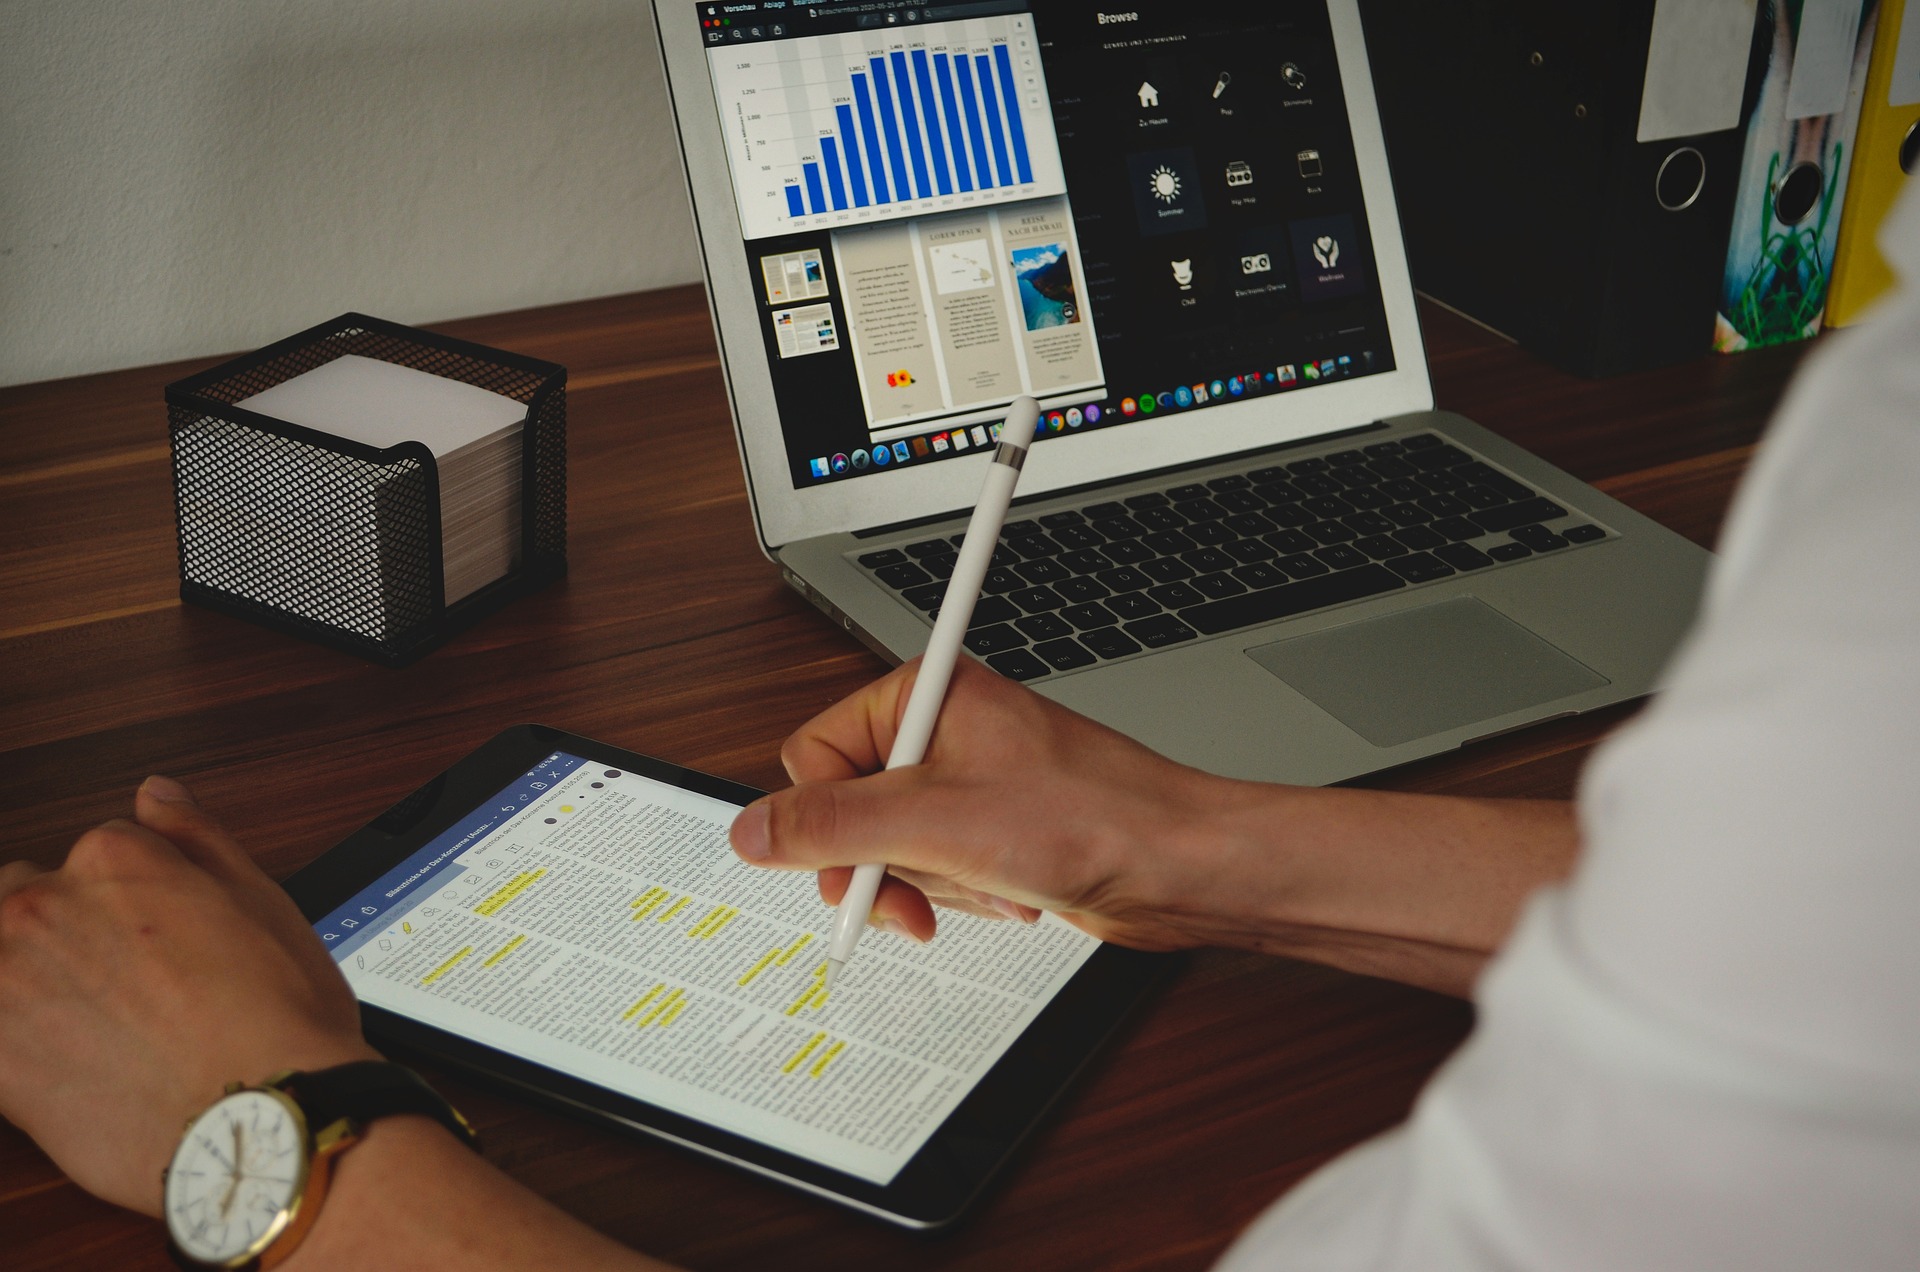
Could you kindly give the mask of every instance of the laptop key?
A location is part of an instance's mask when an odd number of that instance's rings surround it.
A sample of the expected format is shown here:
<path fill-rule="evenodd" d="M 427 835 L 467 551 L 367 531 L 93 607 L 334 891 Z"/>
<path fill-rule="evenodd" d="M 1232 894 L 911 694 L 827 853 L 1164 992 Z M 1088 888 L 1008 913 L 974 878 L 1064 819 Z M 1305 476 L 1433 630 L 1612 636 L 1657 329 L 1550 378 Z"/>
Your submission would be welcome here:
<path fill-rule="evenodd" d="M 876 577 L 891 587 L 900 589 L 932 581 L 934 577 L 919 566 L 909 561 L 882 567 L 874 572 Z"/>
<path fill-rule="evenodd" d="M 994 567 L 987 570 L 983 583 L 983 589 L 987 594 L 1002 595 L 1029 586 L 1023 578 L 1013 572 L 1010 568 Z"/>
<path fill-rule="evenodd" d="M 1206 521 L 1190 525 L 1183 532 L 1195 542 L 1204 546 L 1215 547 L 1232 540 L 1238 536 L 1221 521 Z"/>
<path fill-rule="evenodd" d="M 1299 503 L 1283 503 L 1270 507 L 1264 514 L 1268 519 L 1285 528 L 1296 528 L 1313 522 L 1316 518 Z"/>
<path fill-rule="evenodd" d="M 1532 551 L 1523 544 L 1511 541 L 1490 546 L 1486 554 L 1496 562 L 1509 562 L 1532 556 Z"/>
<path fill-rule="evenodd" d="M 1282 481 L 1261 483 L 1254 488 L 1251 493 L 1271 504 L 1296 502 L 1306 497 L 1305 493 L 1290 483 Z"/>
<path fill-rule="evenodd" d="M 1209 603 L 1183 611 L 1179 618 L 1208 635 L 1263 623 L 1397 589 L 1405 585 L 1401 579 L 1380 565 L 1368 563 L 1359 568 Z"/>
<path fill-rule="evenodd" d="M 1191 584 L 1193 589 L 1209 599 L 1219 599 L 1239 595 L 1249 589 L 1226 572 L 1199 575 Z M 1172 586 L 1187 586 L 1177 584 Z"/>
<path fill-rule="evenodd" d="M 1293 484 L 1308 497 L 1335 494 L 1346 488 L 1341 483 L 1325 473 L 1316 472 L 1293 475 Z"/>
<path fill-rule="evenodd" d="M 1156 507 L 1136 510 L 1133 515 L 1135 520 L 1149 531 L 1163 531 L 1176 530 L 1186 524 L 1186 519 L 1170 508 Z"/>
<path fill-rule="evenodd" d="M 1395 524 L 1390 520 L 1376 513 L 1362 512 L 1348 515 L 1340 519 L 1357 533 L 1363 536 L 1387 535 L 1395 529 Z"/>
<path fill-rule="evenodd" d="M 1034 646 L 1033 653 L 1057 671 L 1070 671 L 1097 663 L 1098 658 L 1073 638 L 1061 638 Z"/>
<path fill-rule="evenodd" d="M 1105 519 L 1124 516 L 1127 511 L 1126 505 L 1118 501 L 1108 501 L 1088 506 L 1081 511 L 1090 520 L 1096 522 Z"/>
<path fill-rule="evenodd" d="M 1240 491 L 1248 488 L 1251 483 L 1247 476 L 1239 474 L 1230 474 L 1205 481 L 1205 485 L 1213 491 L 1218 492 Z"/>
<path fill-rule="evenodd" d="M 1263 541 L 1274 547 L 1282 556 L 1308 552 L 1317 545 L 1305 532 L 1295 529 L 1290 529 L 1261 536 Z"/>
<path fill-rule="evenodd" d="M 1120 566 L 1113 569 L 1100 572 L 1094 576 L 1099 582 L 1115 593 L 1121 593 L 1139 591 L 1151 585 L 1153 580 L 1139 570 L 1129 566 Z"/>
<path fill-rule="evenodd" d="M 904 552 L 910 557 L 918 558 L 932 554 L 949 553 L 953 551 L 953 547 L 945 539 L 931 539 L 910 544 L 905 547 Z"/>
<path fill-rule="evenodd" d="M 1210 498 L 1198 497 L 1178 502 L 1174 505 L 1174 511 L 1194 522 L 1215 521 L 1226 515 L 1225 510 Z"/>
<path fill-rule="evenodd" d="M 1328 573 L 1330 568 L 1306 552 L 1282 558 L 1274 564 L 1292 578 L 1298 580 L 1311 578 Z"/>
<path fill-rule="evenodd" d="M 1054 614 L 1044 613 L 1024 617 L 1016 621 L 1014 626 L 1032 641 L 1050 640 L 1070 635 L 1073 629 L 1071 624 Z"/>
<path fill-rule="evenodd" d="M 1181 502 L 1205 497 L 1209 492 L 1205 486 L 1197 483 L 1188 483 L 1170 488 L 1167 492 L 1168 496 L 1176 505 Z"/>
<path fill-rule="evenodd" d="M 1161 612 L 1160 605 L 1144 593 L 1130 593 L 1122 595 L 1117 595 L 1106 602 L 1107 607 L 1123 620 L 1131 620 L 1145 618 Z"/>
<path fill-rule="evenodd" d="M 1310 498 L 1304 504 L 1307 510 L 1323 518 L 1333 518 L 1345 516 L 1355 511 L 1354 507 L 1341 497 L 1329 495 Z"/>
<path fill-rule="evenodd" d="M 1407 554 L 1409 549 L 1384 533 L 1360 539 L 1353 546 L 1373 560 L 1382 560 Z"/>
<path fill-rule="evenodd" d="M 1077 524 L 1054 528 L 1050 536 L 1064 549 L 1070 551 L 1096 547 L 1105 542 L 1105 537 L 1087 526 Z"/>
<path fill-rule="evenodd" d="M 1037 522 L 1027 519 L 1006 522 L 1002 528 L 1002 537 L 1015 538 L 1039 532 L 1040 528 Z"/>
<path fill-rule="evenodd" d="M 1339 522 L 1328 520 L 1309 525 L 1306 529 L 1306 533 L 1319 543 L 1325 545 L 1344 543 L 1358 537 L 1352 529 Z"/>
<path fill-rule="evenodd" d="M 1216 493 L 1212 501 L 1230 515 L 1256 513 L 1266 506 L 1267 501 L 1247 490 L 1232 490 Z"/>
<path fill-rule="evenodd" d="M 1101 518 L 1093 523 L 1093 528 L 1107 540 L 1120 540 L 1136 538 L 1146 533 L 1146 529 L 1131 517 L 1122 515 Z"/>
<path fill-rule="evenodd" d="M 1269 563 L 1256 563 L 1234 569 L 1230 574 L 1252 590 L 1281 585 L 1289 581 L 1284 572 Z"/>
<path fill-rule="evenodd" d="M 1140 541 L 1143 545 L 1164 556 L 1194 550 L 1198 545 L 1184 533 L 1178 530 L 1163 530 L 1146 536 Z"/>
<path fill-rule="evenodd" d="M 1472 513 L 1470 519 L 1488 533 L 1508 531 L 1520 526 L 1549 520 L 1566 515 L 1566 508 L 1541 496 L 1501 507 Z"/>
<path fill-rule="evenodd" d="M 1341 544 L 1318 549 L 1312 555 L 1326 565 L 1337 571 L 1354 568 L 1368 563 L 1368 557 L 1349 544 Z"/>
<path fill-rule="evenodd" d="M 1408 462 L 1425 471 L 1471 462 L 1471 456 L 1458 448 L 1450 445 L 1441 445 L 1436 447 L 1425 449 L 1409 456 Z"/>
<path fill-rule="evenodd" d="M 1463 518 L 1447 518 L 1432 522 L 1426 529 L 1451 541 L 1464 541 L 1481 537 L 1483 532 L 1473 523 Z M 1401 535 L 1414 532 L 1416 528 L 1409 528 L 1400 532 Z M 1409 546 L 1420 546 L 1410 542 Z"/>
<path fill-rule="evenodd" d="M 1591 542 L 1605 537 L 1605 532 L 1601 527 L 1590 524 L 1579 524 L 1561 529 L 1560 534 L 1570 542 L 1579 543 Z"/>
<path fill-rule="evenodd" d="M 1167 495 L 1157 492 L 1147 492 L 1128 497 L 1123 500 L 1124 505 L 1130 509 L 1139 510 L 1166 506 L 1169 502 Z"/>
<path fill-rule="evenodd" d="M 1485 463 L 1480 461 L 1473 461 L 1454 470 L 1474 483 L 1485 486 L 1504 495 L 1511 501 L 1530 497 L 1535 493 L 1532 489 Z"/>
<path fill-rule="evenodd" d="M 1410 452 L 1438 447 L 1443 444 L 1440 438 L 1432 434 L 1424 434 L 1401 439 L 1401 445 L 1405 451 Z"/>
<path fill-rule="evenodd" d="M 946 554 L 939 554 L 921 558 L 918 565 L 939 580 L 945 580 L 951 577 L 952 572 L 957 563 L 957 556 Z"/>
<path fill-rule="evenodd" d="M 1288 463 L 1286 467 L 1290 473 L 1297 475 L 1320 473 L 1326 471 L 1330 464 L 1323 458 L 1312 457 Z"/>
<path fill-rule="evenodd" d="M 1098 602 L 1089 602 L 1084 604 L 1070 606 L 1059 612 L 1059 617 L 1079 630 L 1090 630 L 1111 626 L 1118 621 L 1116 614 L 1108 607 Z"/>
<path fill-rule="evenodd" d="M 968 625 L 969 630 L 1000 623 L 1009 622 L 1020 616 L 1020 611 L 1003 597 L 987 596 L 977 600 L 969 616 Z M 930 620 L 937 621 L 941 608 L 937 605 L 927 613 Z"/>
<path fill-rule="evenodd" d="M 1399 455 L 1403 449 L 1401 443 L 1394 441 L 1388 441 L 1366 445 L 1363 449 L 1367 455 L 1377 458 Z"/>
<path fill-rule="evenodd" d="M 1139 652 L 1141 645 L 1115 627 L 1107 627 L 1082 633 L 1079 638 L 1082 644 L 1104 659 L 1115 659 Z"/>
<path fill-rule="evenodd" d="M 1247 564 L 1270 560 L 1278 554 L 1272 546 L 1258 538 L 1245 538 L 1223 545 L 1221 550 L 1237 562 Z"/>
<path fill-rule="evenodd" d="M 1468 543 L 1448 543 L 1433 549 L 1433 555 L 1460 571 L 1471 571 L 1493 565 L 1493 559 Z"/>
<path fill-rule="evenodd" d="M 1021 559 L 1029 560 L 1058 554 L 1061 550 L 1058 544 L 1045 533 L 1034 533 L 1029 535 L 1024 535 L 1013 541 Z"/>
<path fill-rule="evenodd" d="M 1040 524 L 1045 528 L 1051 530 L 1081 524 L 1084 520 L 1083 514 L 1076 510 L 1066 510 L 1042 515 L 1039 519 Z"/>
<path fill-rule="evenodd" d="M 1438 530 L 1438 526 L 1445 523 L 1436 522 L 1431 526 L 1416 526 L 1408 527 L 1392 532 L 1392 537 L 1407 548 L 1414 550 L 1433 550 L 1449 541 L 1449 537 Z M 1460 538 L 1472 538 L 1478 536 L 1470 533 L 1463 536 L 1452 536 Z M 1473 528 L 1469 523 L 1465 523 L 1470 532 Z"/>
<path fill-rule="evenodd" d="M 1364 464 L 1367 456 L 1360 450 L 1350 449 L 1332 453 L 1326 457 L 1329 464 L 1335 467 L 1345 467 Z"/>
<path fill-rule="evenodd" d="M 898 549 L 885 549 L 863 554 L 857 558 L 859 564 L 869 569 L 876 569 L 886 566 L 904 563 L 909 559 Z"/>
<path fill-rule="evenodd" d="M 1114 563 L 1098 549 L 1089 548 L 1063 554 L 1055 559 L 1062 567 L 1075 575 L 1084 575 L 1108 568 Z"/>
<path fill-rule="evenodd" d="M 1150 649 L 1158 649 L 1196 638 L 1198 634 L 1194 629 L 1173 615 L 1161 614 L 1127 623 L 1123 627 L 1123 631 Z M 1213 604 L 1229 604 L 1234 603 L 1230 601 Z M 1271 593 L 1249 595 L 1271 595 Z"/>
<path fill-rule="evenodd" d="M 1496 507 L 1509 502 L 1508 497 L 1491 487 L 1484 485 L 1470 485 L 1459 492 L 1459 498 L 1465 502 L 1472 508 L 1478 510 Z"/>
<path fill-rule="evenodd" d="M 1036 561 L 1026 562 L 1014 571 L 1028 583 L 1034 585 L 1051 584 L 1073 577 L 1071 571 L 1057 559 L 1042 558 Z"/>
<path fill-rule="evenodd" d="M 1197 604 L 1207 598 L 1186 582 L 1174 582 L 1156 586 L 1148 590 L 1147 595 L 1162 607 L 1176 609 L 1191 605 Z"/>
<path fill-rule="evenodd" d="M 1356 508 L 1363 510 L 1373 510 L 1397 501 L 1371 484 L 1350 489 L 1343 494 L 1342 498 Z"/>
<path fill-rule="evenodd" d="M 1434 519 L 1433 515 L 1416 504 L 1409 502 L 1392 505 L 1382 510 L 1382 514 L 1399 526 L 1405 526 L 1425 523 Z"/>
<path fill-rule="evenodd" d="M 1443 468 L 1420 474 L 1414 481 L 1431 491 L 1441 494 L 1452 494 L 1475 484 L 1471 479 L 1463 474 L 1456 468 Z"/>
<path fill-rule="evenodd" d="M 1183 554 L 1181 559 L 1198 573 L 1207 573 L 1230 568 L 1236 563 L 1232 557 L 1216 548 L 1208 547 Z"/>
<path fill-rule="evenodd" d="M 1551 551 L 1568 546 L 1568 540 L 1543 526 L 1537 525 L 1516 527 L 1509 535 L 1514 541 L 1522 543 L 1537 553 Z"/>
<path fill-rule="evenodd" d="M 1027 642 L 1026 637 L 1008 624 L 1000 623 L 970 630 L 966 635 L 963 642 L 966 648 L 975 655 L 983 657 L 1006 650 L 1023 647 Z"/>
<path fill-rule="evenodd" d="M 1076 604 L 1100 600 L 1111 594 L 1109 590 L 1094 578 L 1087 576 L 1075 576 L 1053 585 L 1055 591 L 1071 604 Z"/>
<path fill-rule="evenodd" d="M 988 656 L 985 660 L 988 666 L 1010 679 L 1021 681 L 1036 679 L 1049 673 L 1048 666 L 1030 651 L 1022 648 Z"/>
<path fill-rule="evenodd" d="M 1156 555 L 1153 550 L 1136 539 L 1108 543 L 1101 551 L 1110 560 L 1120 565 L 1135 565 Z"/>
<path fill-rule="evenodd" d="M 1462 500 L 1449 495 L 1435 494 L 1426 497 L 1418 501 L 1418 506 L 1424 509 L 1437 518 L 1464 515 L 1471 510 L 1470 505 Z"/>
<path fill-rule="evenodd" d="M 1276 465 L 1252 470 L 1248 475 L 1251 481 L 1257 486 L 1261 484 L 1284 481 L 1289 476 L 1285 467 Z"/>
<path fill-rule="evenodd" d="M 907 602 L 924 611 L 932 611 L 943 603 L 946 588 L 945 584 L 934 582 L 910 587 L 902 591 L 901 595 Z"/>
<path fill-rule="evenodd" d="M 1221 523 L 1238 535 L 1243 536 L 1254 536 L 1264 534 L 1274 529 L 1274 523 L 1255 512 L 1231 515 Z"/>
<path fill-rule="evenodd" d="M 1404 460 L 1396 457 L 1376 457 L 1367 467 L 1381 481 L 1407 479 L 1412 477 L 1419 471 Z"/>
<path fill-rule="evenodd" d="M 1455 569 L 1429 553 L 1415 553 L 1385 562 L 1386 567 L 1411 582 L 1423 582 L 1455 574 Z"/>
<path fill-rule="evenodd" d="M 1061 608 L 1065 603 L 1063 599 L 1049 587 L 1037 586 L 1009 593 L 1008 598 L 1023 611 L 1030 614 Z"/>

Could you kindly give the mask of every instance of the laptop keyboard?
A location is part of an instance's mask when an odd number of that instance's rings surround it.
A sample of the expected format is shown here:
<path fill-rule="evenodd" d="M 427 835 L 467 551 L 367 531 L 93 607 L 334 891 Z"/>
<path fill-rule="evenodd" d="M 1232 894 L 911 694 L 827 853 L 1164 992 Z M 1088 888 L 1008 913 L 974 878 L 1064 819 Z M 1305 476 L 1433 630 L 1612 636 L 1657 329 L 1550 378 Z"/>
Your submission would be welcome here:
<path fill-rule="evenodd" d="M 1096 502 L 1007 522 L 969 625 L 965 647 L 1005 676 L 1022 681 L 1058 674 L 1604 539 L 1609 532 L 1434 433 L 1419 434 Z M 938 612 L 963 534 L 855 553 L 858 564 L 931 622 Z"/>

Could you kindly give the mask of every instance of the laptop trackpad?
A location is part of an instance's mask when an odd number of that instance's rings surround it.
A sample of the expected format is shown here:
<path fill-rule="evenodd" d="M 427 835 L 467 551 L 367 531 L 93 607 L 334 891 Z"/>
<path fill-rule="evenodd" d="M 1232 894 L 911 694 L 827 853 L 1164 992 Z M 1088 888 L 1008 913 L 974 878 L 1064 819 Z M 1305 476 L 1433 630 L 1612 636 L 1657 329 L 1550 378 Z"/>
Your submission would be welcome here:
<path fill-rule="evenodd" d="M 1448 600 L 1246 650 L 1248 656 L 1371 743 L 1384 749 L 1608 685 L 1609 681 L 1476 598 Z"/>

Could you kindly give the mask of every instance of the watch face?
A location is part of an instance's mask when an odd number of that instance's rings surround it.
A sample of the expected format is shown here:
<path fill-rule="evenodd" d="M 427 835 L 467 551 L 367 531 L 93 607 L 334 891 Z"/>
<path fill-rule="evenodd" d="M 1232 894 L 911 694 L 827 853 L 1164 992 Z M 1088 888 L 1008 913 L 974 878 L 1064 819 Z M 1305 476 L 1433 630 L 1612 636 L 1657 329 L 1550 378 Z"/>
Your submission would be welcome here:
<path fill-rule="evenodd" d="M 183 1254 L 207 1264 L 224 1264 L 257 1254 L 286 1226 L 290 1208 L 304 1187 L 308 1158 L 304 1119 L 292 1102 L 274 1091 L 245 1090 L 222 1099 L 192 1124 L 175 1154 L 166 1177 L 164 1209 L 170 1233 Z"/>

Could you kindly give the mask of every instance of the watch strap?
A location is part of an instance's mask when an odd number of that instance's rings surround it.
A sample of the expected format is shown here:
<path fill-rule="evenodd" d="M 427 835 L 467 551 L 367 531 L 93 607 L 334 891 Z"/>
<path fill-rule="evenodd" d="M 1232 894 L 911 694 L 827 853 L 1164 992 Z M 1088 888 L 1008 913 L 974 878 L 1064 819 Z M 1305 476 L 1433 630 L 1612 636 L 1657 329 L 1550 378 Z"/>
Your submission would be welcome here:
<path fill-rule="evenodd" d="M 477 1135 L 464 1116 L 414 1072 L 390 1061 L 359 1061 L 314 1071 L 295 1071 L 271 1083 L 287 1093 L 302 1107 L 314 1132 L 347 1118 L 357 1130 L 380 1118 L 397 1115 L 421 1115 L 438 1122 L 469 1147 L 478 1148 Z"/>

